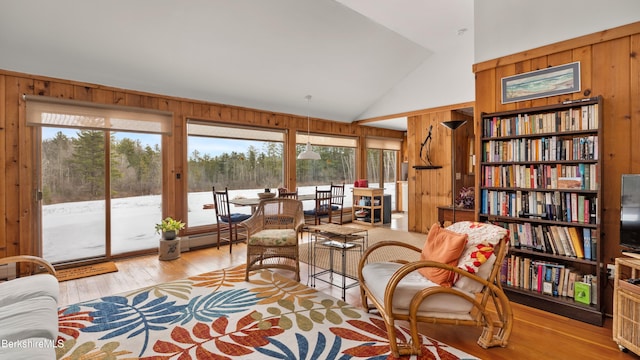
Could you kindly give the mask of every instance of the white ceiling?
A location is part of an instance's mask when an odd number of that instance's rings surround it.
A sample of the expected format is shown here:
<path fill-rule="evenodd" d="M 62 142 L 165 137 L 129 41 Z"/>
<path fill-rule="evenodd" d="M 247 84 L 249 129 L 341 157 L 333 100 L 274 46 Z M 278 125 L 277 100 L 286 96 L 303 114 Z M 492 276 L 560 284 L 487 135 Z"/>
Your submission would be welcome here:
<path fill-rule="evenodd" d="M 346 122 L 362 119 L 364 115 L 380 117 L 416 110 L 394 108 L 392 113 L 383 113 L 385 100 L 391 93 L 397 97 L 397 88 L 432 58 L 455 50 L 456 39 L 462 36 L 473 37 L 473 0 L 115 0 L 106 1 L 96 0 L 23 0 L 0 2 L 0 69 L 10 70 L 167 95 L 293 114 L 309 114 L 314 117 Z M 369 125 L 405 130 L 405 117 L 373 123 Z M 305 97 L 308 93 L 314 97 L 308 107 Z M 405 95 L 427 97 L 428 93 Z M 470 72 L 472 56 L 466 62 Z"/>

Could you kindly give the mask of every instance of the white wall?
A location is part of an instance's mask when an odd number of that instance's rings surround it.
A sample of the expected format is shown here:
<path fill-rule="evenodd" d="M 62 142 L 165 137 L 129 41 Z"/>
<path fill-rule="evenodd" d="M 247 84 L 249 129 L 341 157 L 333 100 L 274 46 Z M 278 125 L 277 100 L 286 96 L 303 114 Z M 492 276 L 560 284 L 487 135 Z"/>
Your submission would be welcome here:
<path fill-rule="evenodd" d="M 436 107 L 471 101 L 475 100 L 475 79 L 471 69 L 474 63 L 485 61 L 570 39 L 627 24 L 640 21 L 640 0 L 480 0 L 476 0 L 471 8 L 459 8 L 462 18 L 467 11 L 473 11 L 473 28 L 446 49 L 439 49 L 419 67 L 358 118 L 366 118 Z"/>
<path fill-rule="evenodd" d="M 636 0 L 522 0 L 475 0 L 474 5 L 475 35 L 475 63 L 497 58 L 565 40 L 635 22 L 640 20 L 640 1 Z"/>
<path fill-rule="evenodd" d="M 388 21 L 392 14 L 375 14 L 365 11 L 365 15 L 384 24 L 390 23 L 396 25 L 401 33 L 433 52 L 418 68 L 409 74 L 363 113 L 358 117 L 361 119 L 400 113 L 458 103 L 473 101 L 475 97 L 475 82 L 472 67 L 474 60 L 474 4 L 472 0 L 406 0 L 389 2 L 385 0 L 376 0 L 381 7 L 384 3 L 399 7 L 396 11 L 398 18 Z M 357 0 L 343 0 L 353 7 Z M 459 29 L 467 29 L 459 36 Z M 360 0 L 368 4 L 370 0 Z"/>

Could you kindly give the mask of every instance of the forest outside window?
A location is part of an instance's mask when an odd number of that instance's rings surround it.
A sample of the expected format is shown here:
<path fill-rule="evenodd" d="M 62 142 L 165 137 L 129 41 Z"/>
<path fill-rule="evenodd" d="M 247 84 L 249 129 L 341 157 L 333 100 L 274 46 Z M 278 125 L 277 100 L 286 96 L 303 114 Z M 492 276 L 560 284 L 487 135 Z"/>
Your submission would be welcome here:
<path fill-rule="evenodd" d="M 235 127 L 230 125 L 194 120 L 187 120 L 188 198 L 188 218 L 187 223 L 189 228 L 215 224 L 215 214 L 210 210 L 203 209 L 203 205 L 213 203 L 212 187 L 219 189 L 229 188 L 229 197 L 255 197 L 267 187 L 273 190 L 284 185 L 284 147 L 286 131 L 244 127 Z M 250 207 L 236 207 L 233 212 L 250 214 Z"/>
<path fill-rule="evenodd" d="M 296 134 L 296 156 L 306 149 L 305 148 L 308 139 L 312 145 L 312 149 L 321 155 L 321 160 L 296 160 L 296 177 L 299 194 L 313 194 L 316 186 L 325 190 L 329 189 L 330 184 L 345 184 L 345 192 L 344 207 L 350 207 L 352 203 L 351 192 L 355 178 L 355 155 L 357 143 L 357 139 L 350 137 L 330 136 L 313 134 L 309 135 L 305 132 L 300 132 Z M 305 209 L 309 209 L 313 207 L 313 202 L 304 202 Z"/>

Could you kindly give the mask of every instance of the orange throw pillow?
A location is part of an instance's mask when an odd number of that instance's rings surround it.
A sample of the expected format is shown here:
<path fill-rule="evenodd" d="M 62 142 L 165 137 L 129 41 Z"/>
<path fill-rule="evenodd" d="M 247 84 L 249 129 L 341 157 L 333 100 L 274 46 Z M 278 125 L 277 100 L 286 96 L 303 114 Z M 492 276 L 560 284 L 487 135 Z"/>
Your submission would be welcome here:
<path fill-rule="evenodd" d="M 468 235 L 453 232 L 440 227 L 438 223 L 435 223 L 430 230 L 425 244 L 421 254 L 421 260 L 428 260 L 456 266 L 468 240 Z M 427 267 L 418 269 L 421 274 L 431 281 L 445 287 L 450 287 L 453 285 L 455 272 L 450 271 L 438 268 L 430 268 Z"/>

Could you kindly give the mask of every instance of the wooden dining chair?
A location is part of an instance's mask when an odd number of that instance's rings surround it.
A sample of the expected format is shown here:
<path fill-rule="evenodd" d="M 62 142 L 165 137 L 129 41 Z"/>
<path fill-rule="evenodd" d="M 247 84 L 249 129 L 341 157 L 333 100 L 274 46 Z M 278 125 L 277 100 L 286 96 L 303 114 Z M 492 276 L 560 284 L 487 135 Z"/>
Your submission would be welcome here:
<path fill-rule="evenodd" d="M 298 200 L 298 191 L 297 187 L 295 191 L 287 191 L 287 189 L 285 188 L 281 188 L 279 189 L 278 190 L 278 197 L 281 198 L 286 198 Z"/>
<path fill-rule="evenodd" d="M 242 241 L 246 241 L 247 236 L 245 231 L 239 230 L 238 224 L 243 221 L 249 218 L 250 214 L 231 213 L 229 201 L 228 190 L 225 186 L 225 191 L 216 191 L 213 186 L 214 208 L 216 213 L 217 223 L 217 248 L 219 249 L 221 241 L 227 241 L 229 244 L 229 249 L 231 254 L 233 244 Z"/>
<path fill-rule="evenodd" d="M 332 182 L 330 187 L 332 195 L 330 204 L 331 208 L 331 215 L 329 219 L 329 223 L 341 225 L 343 224 L 343 218 L 344 212 L 343 208 L 344 196 L 344 190 L 345 186 L 344 183 L 341 185 L 334 185 Z"/>
<path fill-rule="evenodd" d="M 312 209 L 304 211 L 305 220 L 305 224 L 310 225 L 319 225 L 324 221 L 325 223 L 329 223 L 332 214 L 332 210 L 331 203 L 332 194 L 331 190 L 319 190 L 316 186 L 315 195 L 315 207 Z"/>

